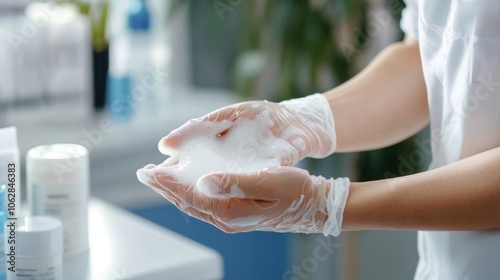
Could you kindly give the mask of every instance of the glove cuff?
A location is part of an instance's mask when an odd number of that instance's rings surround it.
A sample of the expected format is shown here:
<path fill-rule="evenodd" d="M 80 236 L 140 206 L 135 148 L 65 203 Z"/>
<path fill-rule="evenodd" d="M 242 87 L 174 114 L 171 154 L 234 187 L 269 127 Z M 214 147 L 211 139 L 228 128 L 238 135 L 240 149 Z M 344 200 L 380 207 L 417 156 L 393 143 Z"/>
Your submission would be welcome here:
<path fill-rule="evenodd" d="M 315 137 L 318 137 L 319 147 L 315 150 L 310 152 L 307 156 L 315 158 L 322 158 L 334 153 L 336 146 L 336 137 L 334 119 L 328 100 L 323 94 L 318 93 L 301 98 L 297 98 L 281 102 L 281 104 L 285 106 L 290 110 L 308 127 L 314 132 Z"/>
<path fill-rule="evenodd" d="M 326 206 L 327 210 L 328 218 L 324 225 L 323 229 L 323 233 L 325 236 L 332 235 L 336 237 L 340 234 L 342 229 L 343 215 L 347 200 L 349 192 L 350 180 L 347 178 L 339 178 L 335 180 L 331 178 L 329 181 L 330 185 L 330 189 L 327 200 L 327 204 Z"/>

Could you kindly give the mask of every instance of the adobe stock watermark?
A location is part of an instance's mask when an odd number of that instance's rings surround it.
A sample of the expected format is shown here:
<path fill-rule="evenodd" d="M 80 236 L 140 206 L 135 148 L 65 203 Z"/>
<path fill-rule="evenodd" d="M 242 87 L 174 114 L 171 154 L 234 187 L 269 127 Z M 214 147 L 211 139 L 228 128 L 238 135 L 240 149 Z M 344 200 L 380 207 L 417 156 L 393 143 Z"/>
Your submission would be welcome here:
<path fill-rule="evenodd" d="M 255 139 L 249 138 L 245 139 L 241 142 L 240 142 L 236 148 L 235 159 L 229 161 L 226 165 L 226 171 L 230 173 L 238 173 L 245 172 L 245 163 L 252 164 L 259 157 L 263 157 L 262 154 L 266 152 L 266 147 L 272 145 L 273 139 L 269 136 L 262 136 L 265 134 L 259 133 Z"/>
<path fill-rule="evenodd" d="M 56 0 L 55 3 L 35 3 L 30 6 L 29 13 L 26 20 L 18 31 L 12 31 L 7 35 L 7 39 L 14 52 L 18 53 L 22 48 L 22 46 L 28 43 L 32 39 L 38 35 L 41 29 L 49 25 L 52 20 L 59 15 L 60 11 L 59 5 Z"/>
<path fill-rule="evenodd" d="M 105 135 L 109 134 L 115 131 L 116 128 L 113 123 L 110 119 L 104 118 L 99 123 L 97 128 L 91 129 L 82 129 L 81 132 L 84 138 L 79 141 L 75 144 L 85 147 L 87 151 L 85 152 L 89 153 L 97 146 L 101 144 L 104 141 Z M 59 182 L 62 182 L 65 174 L 72 172 L 85 162 L 85 155 L 81 149 L 75 148 L 72 152 L 72 156 L 68 158 L 62 163 L 58 161 L 52 162 L 52 169 L 57 178 Z"/>
<path fill-rule="evenodd" d="M 479 76 L 477 79 L 478 83 L 472 90 L 472 94 L 468 95 L 466 100 L 461 108 L 453 111 L 446 116 L 447 123 L 451 124 L 442 129 L 435 129 L 431 130 L 430 139 L 416 139 L 414 143 L 418 148 L 411 152 L 406 158 L 400 155 L 398 157 L 398 175 L 388 171 L 384 173 L 384 178 L 392 178 L 412 174 L 416 172 L 422 165 L 432 158 L 432 144 L 449 143 L 453 141 L 452 135 L 459 129 L 459 125 L 479 109 L 481 102 L 486 102 L 492 95 L 500 93 L 500 77 L 495 81 L 491 73 L 489 76 Z M 454 104 L 449 104 L 451 108 Z"/>
<path fill-rule="evenodd" d="M 141 103 L 156 90 L 160 89 L 160 84 L 167 79 L 169 72 L 158 66 L 154 67 L 150 66 L 144 70 L 145 75 L 137 83 L 131 90 L 129 96 L 125 91 L 122 97 L 118 98 L 114 98 L 111 102 L 109 109 L 112 115 L 117 117 L 120 120 L 124 120 L 130 116 L 133 110 L 138 108 Z"/>
<path fill-rule="evenodd" d="M 397 170 L 398 174 L 395 174 L 387 170 L 384 174 L 384 178 L 394 178 L 400 176 L 409 175 L 414 173 L 418 171 L 423 164 L 427 162 L 427 160 L 431 158 L 432 154 L 432 150 L 431 139 L 426 139 L 422 140 L 417 138 L 414 143 L 418 148 L 410 153 L 407 158 L 406 158 L 401 155 L 397 158 L 399 162 Z"/>
<path fill-rule="evenodd" d="M 237 6 L 238 6 L 244 1 L 242 0 L 215 0 L 211 2 L 213 3 L 212 4 L 220 20 L 220 21 L 224 21 L 225 17 L 223 15 L 229 12 L 233 12 Z"/>
<path fill-rule="evenodd" d="M 291 269 L 284 272 L 282 276 L 282 280 L 299 280 L 310 279 L 311 275 L 317 270 L 320 264 L 328 260 L 332 256 L 336 249 L 340 247 L 340 243 L 335 242 L 332 237 L 317 237 L 316 240 L 318 244 L 314 249 L 312 255 L 304 258 L 300 264 L 296 264 L 292 265 Z"/>
<path fill-rule="evenodd" d="M 373 11 L 373 10 L 368 13 L 370 17 L 366 25 L 366 32 L 359 27 L 354 27 L 355 37 L 356 39 L 353 43 L 344 41 L 340 45 L 340 49 L 348 62 L 351 62 L 351 58 L 360 52 L 367 47 L 369 43 L 371 38 L 378 37 L 393 21 L 393 16 L 399 14 L 404 7 L 401 1 L 395 0 L 390 0 L 387 5 L 387 9 L 377 11 Z"/>
<path fill-rule="evenodd" d="M 490 74 L 486 77 L 480 75 L 477 80 L 478 84 L 475 88 L 472 94 L 468 96 L 465 105 L 462 109 L 455 112 L 456 117 L 465 118 L 469 118 L 471 114 L 477 111 L 481 102 L 486 100 L 490 98 L 494 94 L 500 92 L 500 77 L 496 77 L 497 81 L 492 80 L 494 75 Z"/>
<path fill-rule="evenodd" d="M 303 153 L 308 141 L 305 133 L 293 126 L 288 127 L 278 136 L 274 134 L 273 130 L 279 121 L 273 115 L 274 108 L 264 102 L 253 104 L 253 109 L 259 110 L 258 115 L 254 118 L 269 120 L 269 123 L 263 122 L 260 123 L 261 127 L 256 131 L 252 131 L 252 133 L 244 132 L 248 136 L 237 143 L 235 152 L 233 158 L 227 162 L 224 171 L 231 173 L 247 173 L 249 166 L 255 166 L 255 161 L 267 160 L 267 163 L 273 164 L 272 159 L 283 162 L 275 162 L 278 164 L 292 165 L 300 157 L 299 152 Z M 228 133 L 236 133 L 232 131 Z M 257 119 L 255 122 L 259 122 Z"/>
<path fill-rule="evenodd" d="M 162 70 L 158 68 L 149 67 L 140 84 L 134 87 L 131 92 L 131 99 L 124 103 L 118 101 L 112 104 L 110 109 L 112 113 L 116 113 L 120 110 L 128 110 L 136 108 L 146 99 L 148 95 L 158 89 L 161 82 L 168 77 L 168 72 Z M 108 117 L 104 117 L 99 123 L 97 128 L 80 130 L 83 138 L 75 144 L 77 144 L 85 147 L 89 153 L 104 142 L 106 135 L 110 134 L 116 131 L 116 126 L 114 121 Z M 79 150 L 75 150 L 75 157 L 67 159 L 64 164 L 59 162 L 54 162 L 52 168 L 59 180 L 62 181 L 64 174 L 71 172 L 80 166 L 83 162 L 83 158 Z M 124 108 L 121 106 L 127 106 Z"/>
<path fill-rule="evenodd" d="M 186 212 L 180 211 L 178 212 L 181 214 L 181 218 L 182 217 L 185 224 L 188 225 L 190 224 L 190 216 L 185 213 Z"/>

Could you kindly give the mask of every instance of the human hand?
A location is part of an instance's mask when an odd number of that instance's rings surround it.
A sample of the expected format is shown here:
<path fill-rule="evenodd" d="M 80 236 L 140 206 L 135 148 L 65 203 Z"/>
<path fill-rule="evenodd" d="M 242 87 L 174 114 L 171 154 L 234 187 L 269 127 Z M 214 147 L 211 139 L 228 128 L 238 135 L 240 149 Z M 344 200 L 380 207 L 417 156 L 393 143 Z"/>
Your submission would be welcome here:
<path fill-rule="evenodd" d="M 178 148 L 189 139 L 198 135 L 210 133 L 213 139 L 221 140 L 225 137 L 231 137 L 230 131 L 243 122 L 255 124 L 260 129 L 253 137 L 257 138 L 254 142 L 264 147 L 269 135 L 273 135 L 278 138 L 283 139 L 290 145 L 284 147 L 280 145 L 279 160 L 283 166 L 291 166 L 307 156 L 318 158 L 325 157 L 334 152 L 336 145 L 336 140 L 333 116 L 326 98 L 320 94 L 315 94 L 310 96 L 278 103 L 263 101 L 252 101 L 231 105 L 215 111 L 201 118 L 191 120 L 162 139 L 159 144 L 160 151 L 166 155 L 175 156 Z"/>
<path fill-rule="evenodd" d="M 159 166 L 149 165 L 142 169 L 138 170 L 137 175 L 140 181 L 149 186 L 183 211 L 189 215 L 209 223 L 228 233 L 252 231 L 251 230 L 285 232 L 308 233 L 322 233 L 328 235 L 338 236 L 341 230 L 343 213 L 349 190 L 350 180 L 346 178 L 332 179 L 312 176 L 305 170 L 292 167 L 281 167 L 263 170 L 258 172 L 246 174 L 214 173 L 203 176 L 198 182 L 196 187 L 181 184 L 170 171 L 175 162 L 168 160 Z"/>

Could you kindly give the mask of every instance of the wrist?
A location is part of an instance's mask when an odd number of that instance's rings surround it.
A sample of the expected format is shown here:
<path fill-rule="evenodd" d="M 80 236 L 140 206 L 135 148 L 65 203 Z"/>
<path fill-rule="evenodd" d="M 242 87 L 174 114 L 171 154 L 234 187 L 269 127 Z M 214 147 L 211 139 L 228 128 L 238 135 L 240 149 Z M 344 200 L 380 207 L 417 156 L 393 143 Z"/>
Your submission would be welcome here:
<path fill-rule="evenodd" d="M 387 229 L 393 227 L 387 222 L 389 215 L 395 211 L 394 206 L 398 196 L 397 192 L 391 184 L 391 180 L 376 180 L 378 181 L 359 182 L 351 184 L 349 196 L 347 200 L 344 215 L 344 222 L 342 228 L 344 230 L 351 231 L 371 229 Z"/>
<path fill-rule="evenodd" d="M 302 129 L 307 136 L 307 139 L 310 144 L 306 155 L 307 156 L 315 158 L 323 158 L 333 153 L 336 148 L 336 139 L 334 118 L 327 98 L 322 94 L 318 93 L 301 98 L 292 99 L 280 103 L 290 110 L 300 123 Z"/>
<path fill-rule="evenodd" d="M 327 180 L 329 187 L 329 192 L 326 198 L 326 211 L 328 215 L 328 218 L 324 224 L 323 233 L 326 236 L 331 235 L 338 236 L 342 230 L 344 211 L 349 193 L 351 183 L 348 178 L 344 178 L 332 179 L 334 178 Z"/>

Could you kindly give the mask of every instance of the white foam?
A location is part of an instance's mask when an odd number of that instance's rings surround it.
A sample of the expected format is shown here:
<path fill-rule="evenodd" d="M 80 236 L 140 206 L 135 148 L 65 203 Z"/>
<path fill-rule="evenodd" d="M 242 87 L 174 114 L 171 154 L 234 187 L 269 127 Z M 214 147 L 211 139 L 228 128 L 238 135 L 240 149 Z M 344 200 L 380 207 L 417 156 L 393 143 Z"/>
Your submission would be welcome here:
<path fill-rule="evenodd" d="M 280 165 L 281 159 L 295 149 L 288 142 L 275 136 L 271 130 L 272 124 L 269 119 L 269 113 L 265 111 L 254 119 L 239 119 L 237 123 L 226 121 L 217 123 L 207 122 L 201 122 L 197 133 L 183 143 L 173 154 L 168 162 L 179 162 L 169 168 L 181 183 L 188 185 L 195 186 L 199 178 L 209 173 L 216 172 L 243 173 L 249 173 Z M 205 190 L 198 190 L 204 193 L 211 193 Z M 226 129 L 226 133 L 220 134 Z"/>

